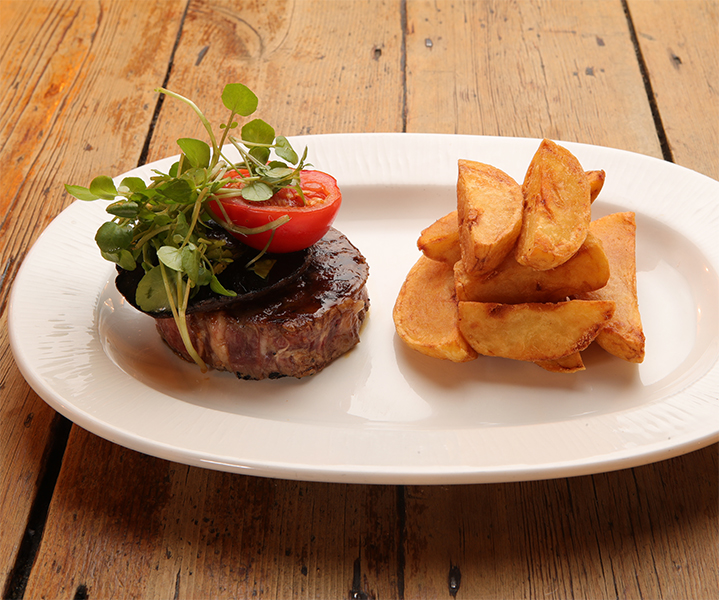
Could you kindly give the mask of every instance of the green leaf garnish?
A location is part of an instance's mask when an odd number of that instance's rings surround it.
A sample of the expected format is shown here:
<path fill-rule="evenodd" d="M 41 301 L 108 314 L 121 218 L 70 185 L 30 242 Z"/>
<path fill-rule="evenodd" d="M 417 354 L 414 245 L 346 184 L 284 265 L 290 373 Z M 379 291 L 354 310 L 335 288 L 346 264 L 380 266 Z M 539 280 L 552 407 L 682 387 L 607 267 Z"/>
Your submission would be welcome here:
<path fill-rule="evenodd" d="M 147 312 L 164 311 L 170 310 L 171 304 L 166 291 L 166 287 L 161 268 L 158 266 L 153 268 L 145 274 L 138 284 L 136 292 L 136 303 L 142 310 Z M 176 297 L 174 301 L 176 304 Z"/>
<path fill-rule="evenodd" d="M 251 120 L 240 128 L 240 140 L 231 134 L 238 128 L 237 117 L 249 117 L 258 107 L 258 97 L 242 83 L 230 83 L 222 91 L 222 102 L 230 112 L 226 122 L 218 125 L 222 136 L 218 139 L 205 115 L 191 100 L 164 88 L 157 88 L 158 92 L 182 101 L 194 111 L 207 132 L 209 143 L 192 138 L 181 138 L 176 141 L 182 152 L 180 159 L 165 173 L 154 170 L 149 182 L 137 177 L 125 177 L 116 188 L 112 178 L 105 176 L 94 177 L 89 187 L 65 185 L 67 193 L 82 201 L 113 200 L 106 209 L 113 219 L 100 226 L 94 238 L 103 257 L 130 272 L 140 265 L 145 272 L 137 287 L 135 302 L 145 312 L 171 311 L 187 351 L 204 372 L 206 366 L 192 345 L 185 317 L 190 298 L 198 287 L 208 286 L 217 294 L 235 296 L 236 292 L 224 288 L 217 276 L 232 259 L 224 241 L 208 236 L 210 212 L 207 204 L 213 200 L 241 196 L 248 201 L 267 201 L 281 189 L 287 187 L 299 188 L 300 171 L 306 167 L 306 147 L 300 159 L 285 136 L 275 136 L 275 130 L 262 119 Z M 220 218 L 220 224 L 230 232 L 250 235 L 264 231 L 274 231 L 290 219 L 285 215 L 257 228 L 242 228 Z M 265 279 L 275 261 L 264 257 L 264 250 L 245 263 L 245 267 Z M 230 171 L 240 173 L 241 187 L 225 188 L 230 179 L 225 174 Z M 235 163 L 224 154 L 223 147 L 228 143 L 237 150 L 241 158 Z"/>
<path fill-rule="evenodd" d="M 251 144 L 263 144 L 269 146 L 273 144 L 275 137 L 275 131 L 271 126 L 261 119 L 254 119 L 243 126 L 241 130 L 242 141 Z"/>
<path fill-rule="evenodd" d="M 249 154 L 255 158 L 259 164 L 263 164 L 268 161 L 270 154 L 270 150 L 275 138 L 275 130 L 263 120 L 259 119 L 254 119 L 242 127 L 241 132 L 241 136 L 243 143 L 251 148 Z"/>
<path fill-rule="evenodd" d="M 283 136 L 278 136 L 276 140 L 276 146 L 275 151 L 277 155 L 286 160 L 292 164 L 296 164 L 299 160 L 297 155 L 286 138 Z"/>
<path fill-rule="evenodd" d="M 173 179 L 164 184 L 159 185 L 156 189 L 161 194 L 168 200 L 181 204 L 189 204 L 194 202 L 196 195 L 189 182 L 185 179 Z"/>
<path fill-rule="evenodd" d="M 118 194 L 113 181 L 109 176 L 97 176 L 91 183 L 89 188 L 90 192 L 99 198 L 104 199 L 114 199 Z"/>
<path fill-rule="evenodd" d="M 137 202 L 130 200 L 122 200 L 114 203 L 107 207 L 106 211 L 114 216 L 132 219 L 138 217 L 141 207 Z"/>
<path fill-rule="evenodd" d="M 181 271 L 187 274 L 189 281 L 193 283 L 193 285 L 197 283 L 199 278 L 199 271 L 201 263 L 201 255 L 199 249 L 194 244 L 190 243 L 182 248 L 180 252 L 181 264 Z"/>
<path fill-rule="evenodd" d="M 177 248 L 170 246 L 162 246 L 157 251 L 157 255 L 159 260 L 168 267 L 175 271 L 183 272 L 182 257 L 181 251 Z"/>
<path fill-rule="evenodd" d="M 177 140 L 177 142 L 192 167 L 208 167 L 211 159 L 211 150 L 209 145 L 203 141 L 190 138 L 182 138 Z"/>
<path fill-rule="evenodd" d="M 136 262 L 131 252 L 123 249 L 118 252 L 110 253 L 101 251 L 101 254 L 104 259 L 117 264 L 123 269 L 131 271 L 136 268 Z"/>
<path fill-rule="evenodd" d="M 266 201 L 273 197 L 273 189 L 268 185 L 259 181 L 255 181 L 242 188 L 242 197 L 247 200 L 252 201 Z"/>
<path fill-rule="evenodd" d="M 122 181 L 119 187 L 118 192 L 124 194 L 126 189 L 131 193 L 140 192 L 144 192 L 147 188 L 146 184 L 141 178 L 137 177 L 125 177 Z"/>
<path fill-rule="evenodd" d="M 255 112 L 258 105 L 258 98 L 251 90 L 244 85 L 239 83 L 235 83 L 226 85 L 222 93 L 222 101 L 225 107 L 234 113 L 243 116 L 248 116 Z"/>
<path fill-rule="evenodd" d="M 215 275 L 212 275 L 210 283 L 210 287 L 214 292 L 222 295 L 231 297 L 236 296 L 236 292 L 225 289 Z"/>
<path fill-rule="evenodd" d="M 87 201 L 93 201 L 98 199 L 98 196 L 94 194 L 87 188 L 82 186 L 72 185 L 65 184 L 65 188 L 67 192 L 74 197 L 80 200 Z"/>
<path fill-rule="evenodd" d="M 253 271 L 260 277 L 264 279 L 268 276 L 270 271 L 274 265 L 276 261 L 275 259 L 265 258 L 255 262 L 248 268 Z"/>
<path fill-rule="evenodd" d="M 123 249 L 129 249 L 131 243 L 133 238 L 133 232 L 131 228 L 126 225 L 121 225 L 113 221 L 109 221 L 100 226 L 95 237 L 96 242 L 101 251 L 109 253 L 116 253 Z"/>

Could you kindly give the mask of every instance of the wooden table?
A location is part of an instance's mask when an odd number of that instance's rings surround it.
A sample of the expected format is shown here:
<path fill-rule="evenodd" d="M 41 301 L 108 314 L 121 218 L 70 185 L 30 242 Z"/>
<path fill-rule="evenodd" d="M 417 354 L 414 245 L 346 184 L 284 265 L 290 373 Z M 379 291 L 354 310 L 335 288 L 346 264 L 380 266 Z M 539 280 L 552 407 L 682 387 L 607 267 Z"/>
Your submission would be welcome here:
<path fill-rule="evenodd" d="M 243 597 L 378 598 L 719 598 L 719 470 L 716 444 L 670 460 L 616 472 L 547 481 L 449 486 L 357 485 L 285 481 L 222 473 L 168 462 L 116 446 L 69 423 L 46 405 L 21 377 L 8 346 L 7 307 L 12 282 L 29 248 L 49 222 L 71 202 L 61 183 L 85 183 L 98 173 L 116 174 L 175 152 L 174 139 L 202 134 L 177 101 L 159 103 L 153 88 L 163 85 L 193 98 L 214 120 L 219 92 L 226 82 L 243 81 L 260 96 L 262 116 L 286 135 L 344 132 L 426 132 L 554 138 L 619 148 L 663 158 L 719 179 L 719 5 L 716 0 L 419 1 L 415 0 L 0 0 L 0 37 L 2 64 L 0 158 L 3 186 L 0 205 L 0 565 L 5 598 Z"/>

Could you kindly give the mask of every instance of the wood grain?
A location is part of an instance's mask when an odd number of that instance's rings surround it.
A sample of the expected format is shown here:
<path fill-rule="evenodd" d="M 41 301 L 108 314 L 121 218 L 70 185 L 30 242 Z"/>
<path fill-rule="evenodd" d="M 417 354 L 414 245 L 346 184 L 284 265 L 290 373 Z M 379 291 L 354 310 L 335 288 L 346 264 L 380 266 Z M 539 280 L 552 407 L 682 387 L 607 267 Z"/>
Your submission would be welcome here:
<path fill-rule="evenodd" d="M 2 2 L 9 25 L 25 33 L 18 42 L 9 45 L 2 75 L 3 91 L 0 108 L 4 116 L 2 156 L 10 181 L 0 200 L 0 260 L 8 282 L 12 279 L 25 251 L 62 208 L 74 200 L 63 191 L 62 183 L 87 185 L 94 176 L 101 174 L 116 175 L 137 166 L 154 110 L 155 96 L 151 89 L 163 80 L 181 18 L 183 0 L 150 4 L 142 11 L 146 18 L 138 19 L 142 1 L 105 2 L 68 1 L 57 3 Z M 8 286 L 3 284 L 0 308 L 4 308 Z"/>
<path fill-rule="evenodd" d="M 369 597 L 397 597 L 398 522 L 395 509 L 397 501 L 395 487 L 303 483 L 242 476 L 183 466 L 129 451 L 74 427 L 44 536 L 44 541 L 25 597 L 70 597 L 80 589 L 90 598 L 123 597 L 145 598 L 162 596 L 195 597 L 348 597 L 353 590 Z"/>
<path fill-rule="evenodd" d="M 670 149 L 675 162 L 719 180 L 719 87 L 719 3 L 715 0 L 689 0 L 679 3 L 672 0 L 653 1 L 643 0 L 629 0 L 628 5 L 635 26 L 637 38 L 648 72 L 650 81 Z M 712 152 L 703 151 L 713 148 Z"/>
<path fill-rule="evenodd" d="M 47 459 L 47 449 L 51 441 L 52 426 L 56 413 L 31 390 L 16 368 L 10 352 L 7 333 L 7 318 L 4 314 L 0 318 L 0 414 L 0 530 L 0 581 L 5 582 L 10 575 L 19 551 L 32 506 Z"/>
<path fill-rule="evenodd" d="M 224 84 L 237 81 L 248 85 L 259 97 L 259 107 L 254 117 L 263 118 L 284 135 L 344 132 L 402 131 L 402 43 L 400 2 L 374 2 L 370 0 L 246 2 L 239 7 L 235 1 L 204 0 L 190 3 L 182 38 L 178 47 L 168 85 L 171 89 L 196 101 L 213 123 L 221 123 L 228 115 L 218 99 Z M 177 153 L 174 140 L 183 135 L 203 135 L 191 112 L 178 102 L 167 100 L 152 140 L 150 160 Z"/>
<path fill-rule="evenodd" d="M 225 82 L 245 81 L 261 97 L 258 113 L 285 134 L 402 130 L 549 137 L 607 145 L 661 157 L 662 150 L 622 1 L 559 1 L 281 0 L 57 1 L 0 0 L 2 64 L 0 165 L 15 164 L 0 202 L 0 525 L 0 569 L 7 580 L 51 444 L 54 413 L 28 388 L 8 352 L 6 294 L 23 256 L 43 227 L 69 202 L 61 183 L 86 183 L 97 173 L 117 174 L 135 166 L 150 135 L 148 161 L 177 152 L 176 137 L 203 135 L 194 115 L 177 101 L 164 100 L 155 124 L 156 87 L 163 84 L 196 100 L 214 121 L 225 116 L 217 98 Z M 129 451 L 73 426 L 25 597 L 62 597 L 475 598 L 580 597 L 709 599 L 719 597 L 718 445 L 646 467 L 592 476 L 512 484 L 457 486 L 362 486 L 280 481 L 192 468 Z M 692 137 L 690 115 L 712 115 L 712 56 L 688 49 L 688 31 L 699 26 L 698 48 L 712 48 L 711 25 L 716 2 L 701 2 L 708 25 L 696 24 L 697 15 L 676 17 L 675 3 L 628 0 L 670 145 L 678 163 L 715 168 L 714 133 Z M 703 88 L 685 99 L 687 107 L 666 98 L 677 77 L 646 36 L 663 39 L 692 71 L 682 83 Z"/>
<path fill-rule="evenodd" d="M 585 477 L 509 484 L 444 487 L 410 487 L 407 492 L 406 589 L 407 598 L 434 598 L 447 594 L 450 570 L 460 582 L 457 598 L 649 598 L 705 599 L 714 598 L 719 587 L 717 568 L 717 531 L 706 527 L 707 522 L 716 522 L 719 502 L 716 471 L 717 459 L 716 446 L 692 454 L 639 468 Z M 700 557 L 693 552 L 692 543 L 716 550 Z M 694 481 L 690 491 L 680 481 Z"/>
<path fill-rule="evenodd" d="M 3 192 L 0 196 L 0 408 L 0 514 L 2 518 L 0 541 L 0 571 L 5 582 L 13 565 L 46 462 L 55 413 L 33 393 L 20 374 L 10 352 L 7 329 L 8 298 L 13 280 L 29 247 L 52 218 L 71 201 L 62 188 L 63 182 L 84 184 L 101 172 L 113 174 L 136 166 L 153 111 L 152 96 L 145 90 L 162 78 L 182 12 L 172 21 L 173 9 L 182 8 L 182 3 L 165 2 L 149 8 L 146 2 L 126 1 L 121 3 L 78 1 L 28 3 L 22 0 L 3 0 L 0 6 L 1 47 L 0 96 L 1 131 L 0 162 L 2 166 Z M 150 20 L 136 20 L 140 9 Z M 148 60 L 165 55 L 164 61 Z"/>
<path fill-rule="evenodd" d="M 407 4 L 408 25 L 407 46 L 407 131 L 415 131 L 548 138 L 616 147 L 661 157 L 661 151 L 631 40 L 621 2 L 617 0 L 597 2 L 577 0 L 554 2 L 523 1 L 447 2 L 414 1 Z"/>

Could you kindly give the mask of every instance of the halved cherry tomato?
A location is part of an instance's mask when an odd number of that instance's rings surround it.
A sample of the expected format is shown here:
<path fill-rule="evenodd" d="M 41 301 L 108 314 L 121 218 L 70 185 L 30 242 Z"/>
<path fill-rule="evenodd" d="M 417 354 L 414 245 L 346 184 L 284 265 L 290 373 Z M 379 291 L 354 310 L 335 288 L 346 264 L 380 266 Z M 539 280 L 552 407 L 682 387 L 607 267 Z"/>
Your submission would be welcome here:
<path fill-rule="evenodd" d="M 271 222 L 285 215 L 289 216 L 290 220 L 271 231 L 251 235 L 233 234 L 244 243 L 255 249 L 263 250 L 272 235 L 272 240 L 268 252 L 285 253 L 300 250 L 311 246 L 326 234 L 334 220 L 340 207 L 342 196 L 336 181 L 331 175 L 318 171 L 303 170 L 300 174 L 300 184 L 305 199 L 293 188 L 285 188 L 276 193 L 269 201 L 253 202 L 238 198 L 219 200 L 232 223 L 241 227 L 255 228 Z M 221 210 L 213 199 L 208 206 L 219 219 L 223 218 Z M 239 187 L 231 184 L 227 187 Z"/>

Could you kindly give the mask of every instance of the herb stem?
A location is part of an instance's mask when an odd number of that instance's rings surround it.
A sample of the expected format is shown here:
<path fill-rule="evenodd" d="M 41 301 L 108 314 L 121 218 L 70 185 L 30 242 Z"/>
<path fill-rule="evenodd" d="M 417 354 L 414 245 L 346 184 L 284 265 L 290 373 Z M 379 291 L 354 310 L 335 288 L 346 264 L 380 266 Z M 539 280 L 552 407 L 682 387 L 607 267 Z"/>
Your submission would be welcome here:
<path fill-rule="evenodd" d="M 155 90 L 156 92 L 165 94 L 180 100 L 184 102 L 190 106 L 198 116 L 203 125 L 207 131 L 213 147 L 214 155 L 219 149 L 211 125 L 200 109 L 195 103 L 181 95 L 161 87 Z"/>
<path fill-rule="evenodd" d="M 134 244 L 135 248 L 144 247 L 145 243 L 147 242 L 158 234 L 169 230 L 171 226 L 169 224 L 158 228 L 153 229 L 149 231 L 136 242 Z"/>
<path fill-rule="evenodd" d="M 208 188 L 204 187 L 195 202 L 193 210 L 192 219 L 189 227 L 188 232 L 183 242 L 182 247 L 185 247 L 188 243 L 195 229 L 195 227 L 200 215 L 204 200 L 208 193 Z"/>
<path fill-rule="evenodd" d="M 195 349 L 192 343 L 187 326 L 186 317 L 186 307 L 188 302 L 188 298 L 186 294 L 182 294 L 182 305 L 178 308 L 174 301 L 174 296 L 170 287 L 170 282 L 164 264 L 160 261 L 159 266 L 160 266 L 163 282 L 170 306 L 171 311 L 184 345 L 189 355 L 200 368 L 203 373 L 207 371 L 207 366 Z M 182 291 L 181 285 L 182 281 L 182 275 L 178 271 L 177 278 L 176 292 L 178 299 Z M 187 285 L 187 291 L 189 294 L 189 285 Z"/>
<path fill-rule="evenodd" d="M 228 120 L 224 128 L 221 140 L 218 148 L 222 148 L 225 142 L 229 132 L 232 126 L 233 120 L 236 112 L 232 111 Z"/>

